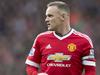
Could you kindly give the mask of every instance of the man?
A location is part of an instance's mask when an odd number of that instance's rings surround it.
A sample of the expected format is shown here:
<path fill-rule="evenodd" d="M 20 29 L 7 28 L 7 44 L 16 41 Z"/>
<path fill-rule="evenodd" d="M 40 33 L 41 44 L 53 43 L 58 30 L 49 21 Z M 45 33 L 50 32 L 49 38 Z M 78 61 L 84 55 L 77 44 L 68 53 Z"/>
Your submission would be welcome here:
<path fill-rule="evenodd" d="M 48 31 L 43 33 L 39 34 L 36 38 L 33 45 L 28 57 L 27 58 L 26 62 L 27 66 L 26 67 L 27 75 L 82 75 L 83 70 L 85 72 L 84 75 L 96 75 L 95 72 L 95 62 L 94 51 L 92 43 L 89 37 L 86 35 L 77 31 L 74 29 L 70 27 L 70 10 L 67 4 L 61 1 L 56 1 L 54 2 L 50 2 L 47 6 L 46 14 L 46 18 L 45 20 L 48 26 Z"/>

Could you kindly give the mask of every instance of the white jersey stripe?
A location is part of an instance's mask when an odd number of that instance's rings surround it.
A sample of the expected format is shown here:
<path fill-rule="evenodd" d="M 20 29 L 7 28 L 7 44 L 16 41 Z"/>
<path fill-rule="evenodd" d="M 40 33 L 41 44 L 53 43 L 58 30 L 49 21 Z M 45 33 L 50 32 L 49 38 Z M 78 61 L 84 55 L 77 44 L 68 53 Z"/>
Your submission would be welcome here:
<path fill-rule="evenodd" d="M 39 36 L 52 33 L 54 31 L 47 31 L 43 33 L 41 33 L 38 35 L 37 36 L 34 41 L 33 46 L 34 47 Z"/>
<path fill-rule="evenodd" d="M 87 39 L 93 49 L 92 39 L 91 41 L 90 37 L 85 34 L 79 32 L 75 30 L 74 29 L 74 33 L 75 35 L 79 35 L 79 36 L 84 38 Z"/>
<path fill-rule="evenodd" d="M 92 56 L 85 56 L 81 59 L 83 60 L 88 59 L 92 59 L 90 58 L 94 59 L 96 57 Z"/>
<path fill-rule="evenodd" d="M 25 63 L 26 64 L 39 68 L 39 64 L 32 61 L 28 59 L 27 59 Z"/>
<path fill-rule="evenodd" d="M 96 63 L 94 61 L 90 61 L 84 60 L 83 63 L 83 65 L 94 66 L 96 66 Z"/>

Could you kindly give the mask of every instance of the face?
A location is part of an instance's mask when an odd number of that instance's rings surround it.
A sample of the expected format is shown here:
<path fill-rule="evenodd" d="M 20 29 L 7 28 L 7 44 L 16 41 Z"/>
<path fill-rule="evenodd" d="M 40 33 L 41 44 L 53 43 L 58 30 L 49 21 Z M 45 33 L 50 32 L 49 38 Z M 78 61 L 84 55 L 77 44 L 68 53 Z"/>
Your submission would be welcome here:
<path fill-rule="evenodd" d="M 61 24 L 62 26 L 63 21 L 62 16 L 59 9 L 55 6 L 51 6 L 47 8 L 46 13 L 46 19 L 45 20 L 48 26 L 48 30 L 53 30 L 54 31 L 59 28 L 60 28 Z"/>

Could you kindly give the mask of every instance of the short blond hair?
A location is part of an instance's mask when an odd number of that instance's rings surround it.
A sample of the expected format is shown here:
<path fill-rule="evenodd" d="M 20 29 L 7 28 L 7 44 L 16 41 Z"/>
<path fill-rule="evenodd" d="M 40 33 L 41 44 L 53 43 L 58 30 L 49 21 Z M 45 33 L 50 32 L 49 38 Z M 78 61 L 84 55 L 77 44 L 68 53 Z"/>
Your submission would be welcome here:
<path fill-rule="evenodd" d="M 59 9 L 65 11 L 65 12 L 70 13 L 70 8 L 68 4 L 62 1 L 55 1 L 53 2 L 49 2 L 51 3 L 47 4 L 47 7 L 53 6 L 57 6 L 58 8 Z"/>

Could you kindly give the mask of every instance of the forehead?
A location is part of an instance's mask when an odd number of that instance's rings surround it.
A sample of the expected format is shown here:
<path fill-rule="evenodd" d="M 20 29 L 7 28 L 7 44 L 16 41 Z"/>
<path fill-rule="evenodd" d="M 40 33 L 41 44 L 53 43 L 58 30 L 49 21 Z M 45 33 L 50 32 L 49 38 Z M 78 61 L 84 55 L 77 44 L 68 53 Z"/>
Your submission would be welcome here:
<path fill-rule="evenodd" d="M 55 14 L 59 13 L 60 10 L 56 7 L 58 6 L 49 6 L 46 11 L 46 15 L 50 14 L 54 14 L 57 13 Z"/>

